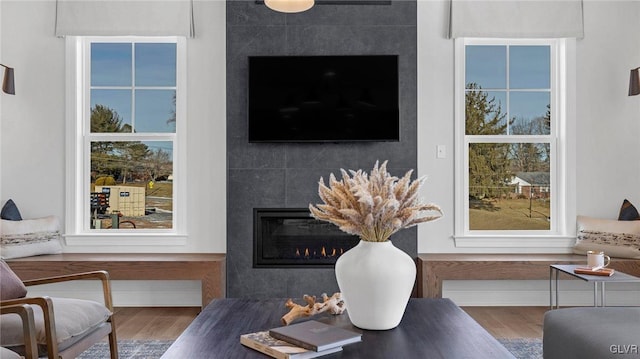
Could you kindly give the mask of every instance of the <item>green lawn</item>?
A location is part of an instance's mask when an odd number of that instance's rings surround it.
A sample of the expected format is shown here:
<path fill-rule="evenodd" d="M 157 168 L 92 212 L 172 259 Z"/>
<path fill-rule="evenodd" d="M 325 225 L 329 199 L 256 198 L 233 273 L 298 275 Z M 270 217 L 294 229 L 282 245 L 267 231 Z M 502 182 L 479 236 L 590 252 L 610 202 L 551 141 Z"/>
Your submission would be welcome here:
<path fill-rule="evenodd" d="M 549 200 L 508 199 L 493 200 L 470 200 L 469 218 L 470 220 L 469 226 L 470 230 L 550 230 L 550 224 L 548 220 L 550 214 Z"/>

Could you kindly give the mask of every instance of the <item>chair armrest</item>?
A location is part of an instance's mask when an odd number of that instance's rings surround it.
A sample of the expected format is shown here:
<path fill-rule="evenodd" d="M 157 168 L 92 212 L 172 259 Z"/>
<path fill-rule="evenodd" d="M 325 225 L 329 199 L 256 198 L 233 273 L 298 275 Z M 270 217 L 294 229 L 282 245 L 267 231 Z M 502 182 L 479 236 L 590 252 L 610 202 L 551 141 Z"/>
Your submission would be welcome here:
<path fill-rule="evenodd" d="M 91 271 L 89 272 L 85 272 L 66 275 L 55 276 L 36 279 L 22 281 L 26 286 L 33 285 L 47 284 L 70 281 L 74 280 L 97 279 L 109 281 L 109 274 L 105 271 Z"/>
<path fill-rule="evenodd" d="M 9 313 L 17 314 L 21 317 L 23 325 L 23 334 L 25 346 L 25 359 L 38 359 L 38 352 L 35 329 L 35 324 L 33 310 L 29 304 L 17 304 L 15 305 L 0 305 L 0 314 L 11 314 Z"/>
<path fill-rule="evenodd" d="M 113 306 L 109 275 L 108 272 L 103 270 L 104 271 L 95 271 L 85 272 L 67 275 L 56 276 L 23 281 L 24 285 L 27 286 L 65 282 L 77 280 L 101 279 L 105 306 L 113 313 Z"/>
<path fill-rule="evenodd" d="M 48 355 L 49 358 L 58 358 L 58 348 L 55 323 L 55 319 L 52 300 L 48 297 L 25 297 L 27 298 L 22 298 L 7 300 L 0 302 L 0 307 L 4 308 L 4 307 L 28 304 L 33 305 L 37 305 L 41 307 L 43 312 L 43 316 L 45 335 L 47 347 Z M 26 338 L 25 343 L 26 345 Z"/>

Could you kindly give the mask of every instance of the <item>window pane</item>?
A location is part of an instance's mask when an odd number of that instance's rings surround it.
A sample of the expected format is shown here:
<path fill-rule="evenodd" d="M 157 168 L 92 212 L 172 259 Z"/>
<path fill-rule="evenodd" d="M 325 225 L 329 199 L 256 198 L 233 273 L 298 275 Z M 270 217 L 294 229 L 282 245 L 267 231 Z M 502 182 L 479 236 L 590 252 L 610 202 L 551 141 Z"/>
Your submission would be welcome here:
<path fill-rule="evenodd" d="M 506 99 L 506 91 L 478 91 L 472 90 L 466 92 L 465 99 L 466 103 L 465 114 L 465 126 L 467 135 L 498 135 L 507 134 Z"/>
<path fill-rule="evenodd" d="M 550 108 L 550 92 L 511 92 L 510 97 L 510 117 L 514 120 L 512 125 L 510 134 L 519 135 L 546 135 L 550 134 L 551 119 Z"/>
<path fill-rule="evenodd" d="M 91 146 L 91 177 L 90 190 L 92 194 L 90 200 L 91 206 L 92 228 L 114 229 L 114 226 L 123 229 L 163 229 L 172 228 L 173 214 L 173 143 L 166 141 L 128 141 L 124 142 L 102 141 L 92 141 Z M 114 214 L 119 214 L 118 221 L 114 223 Z"/>
<path fill-rule="evenodd" d="M 136 86 L 176 86 L 176 43 L 138 43 L 135 47 L 136 71 Z"/>
<path fill-rule="evenodd" d="M 510 164 L 511 172 L 516 174 L 522 172 L 530 173 L 545 172 L 549 173 L 550 167 L 550 158 L 551 156 L 549 143 L 519 143 L 515 144 L 511 144 L 510 155 Z M 542 179 L 535 180 L 539 183 Z M 548 177 L 546 179 L 548 182 Z"/>
<path fill-rule="evenodd" d="M 494 143 L 470 143 L 469 148 L 469 230 L 550 230 L 550 145 L 545 143 L 520 143 L 516 144 Z"/>
<path fill-rule="evenodd" d="M 511 46 L 509 51 L 510 71 L 510 88 L 515 89 L 550 89 L 550 46 Z"/>
<path fill-rule="evenodd" d="M 135 113 L 136 117 L 135 128 L 136 133 L 160 132 L 165 133 L 175 133 L 176 124 L 175 111 L 175 90 L 136 90 L 136 108 Z"/>
<path fill-rule="evenodd" d="M 131 100 L 131 90 L 99 90 L 93 89 L 90 94 L 91 112 L 91 133 L 106 132 L 131 132 L 131 115 L 132 111 Z"/>
<path fill-rule="evenodd" d="M 132 86 L 132 55 L 131 44 L 123 43 L 91 43 L 91 86 Z"/>
<path fill-rule="evenodd" d="M 473 83 L 477 84 L 480 88 L 487 89 L 506 89 L 506 46 L 476 46 L 470 45 L 466 47 L 466 59 L 465 82 L 466 85 Z"/>

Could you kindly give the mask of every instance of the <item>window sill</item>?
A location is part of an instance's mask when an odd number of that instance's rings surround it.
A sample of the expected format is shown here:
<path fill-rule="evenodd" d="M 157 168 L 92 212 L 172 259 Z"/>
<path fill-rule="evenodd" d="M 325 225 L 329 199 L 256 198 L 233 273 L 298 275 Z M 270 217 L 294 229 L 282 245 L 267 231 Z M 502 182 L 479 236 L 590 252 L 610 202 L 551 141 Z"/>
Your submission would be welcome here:
<path fill-rule="evenodd" d="M 98 246 L 107 245 L 130 246 L 166 246 L 185 245 L 187 242 L 187 235 L 173 234 L 151 234 L 147 233 L 143 234 L 130 233 L 112 234 L 104 233 L 106 234 L 68 234 L 64 235 L 64 239 L 67 246 Z"/>
<path fill-rule="evenodd" d="M 529 248 L 552 249 L 571 249 L 575 243 L 575 236 L 555 235 L 536 236 L 534 235 L 516 235 L 502 236 L 488 235 L 484 236 L 480 235 L 472 235 L 468 236 L 454 236 L 454 240 L 456 248 Z"/>

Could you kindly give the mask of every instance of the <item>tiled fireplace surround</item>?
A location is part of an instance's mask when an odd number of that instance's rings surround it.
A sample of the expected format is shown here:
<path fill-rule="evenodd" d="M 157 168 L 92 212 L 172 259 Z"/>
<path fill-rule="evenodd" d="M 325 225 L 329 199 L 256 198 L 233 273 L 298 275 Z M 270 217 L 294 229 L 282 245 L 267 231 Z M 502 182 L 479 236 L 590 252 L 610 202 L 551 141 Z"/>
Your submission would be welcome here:
<path fill-rule="evenodd" d="M 318 0 L 317 5 L 307 12 L 299 14 L 276 13 L 253 1 L 227 1 L 227 177 L 228 183 L 227 214 L 227 296 L 256 298 L 279 297 L 299 298 L 304 294 L 319 295 L 324 292 L 332 293 L 338 290 L 333 268 L 253 268 L 253 208 L 305 208 L 310 203 L 318 203 L 317 182 L 321 176 L 327 179 L 330 173 L 339 174 L 339 168 L 371 170 L 376 160 L 389 160 L 388 170 L 398 177 L 417 166 L 417 106 L 416 1 L 383 1 L 378 4 L 324 4 Z M 366 55 L 370 54 L 399 54 L 400 142 L 301 144 L 249 144 L 247 137 L 247 57 L 254 55 Z M 413 228 L 394 234 L 394 244 L 415 258 L 417 254 L 417 231 Z"/>

